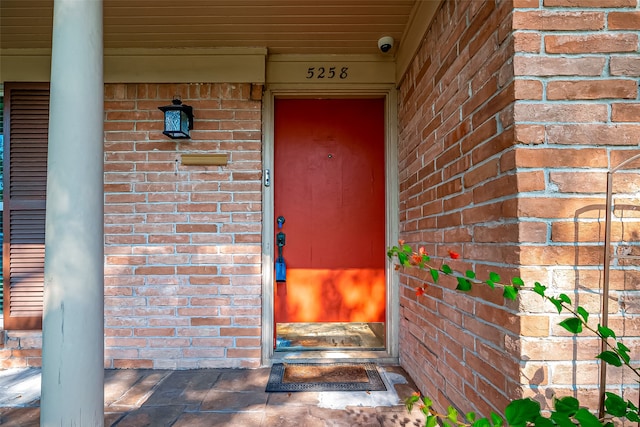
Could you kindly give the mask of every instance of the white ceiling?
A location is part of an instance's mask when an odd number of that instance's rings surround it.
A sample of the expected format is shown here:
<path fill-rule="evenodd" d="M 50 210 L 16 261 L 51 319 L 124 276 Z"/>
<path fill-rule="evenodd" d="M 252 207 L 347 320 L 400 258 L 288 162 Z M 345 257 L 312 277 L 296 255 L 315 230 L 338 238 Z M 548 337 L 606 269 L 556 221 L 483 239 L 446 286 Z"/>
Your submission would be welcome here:
<path fill-rule="evenodd" d="M 201 48 L 224 47 L 266 47 L 270 54 L 378 54 L 377 39 L 386 35 L 394 37 L 397 49 L 408 26 L 417 3 L 439 3 L 423 0 L 104 0 L 104 48 Z M 50 48 L 53 0 L 0 0 L 0 48 Z"/>

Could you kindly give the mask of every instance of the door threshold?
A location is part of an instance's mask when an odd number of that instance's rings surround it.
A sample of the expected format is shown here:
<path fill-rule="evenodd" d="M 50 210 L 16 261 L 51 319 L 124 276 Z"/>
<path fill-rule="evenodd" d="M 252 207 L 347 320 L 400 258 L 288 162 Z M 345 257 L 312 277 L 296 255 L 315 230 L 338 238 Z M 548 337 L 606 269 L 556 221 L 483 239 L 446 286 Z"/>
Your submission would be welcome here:
<path fill-rule="evenodd" d="M 362 351 L 385 351 L 385 324 L 381 322 L 295 322 L 291 323 L 276 323 L 276 352 L 287 351 Z"/>
<path fill-rule="evenodd" d="M 390 356 L 387 351 L 378 351 L 356 350 L 347 351 L 325 350 L 307 350 L 303 351 L 281 351 L 275 352 L 271 358 L 271 363 L 284 363 L 288 362 L 295 363 L 337 363 L 342 362 L 365 363 L 373 363 L 381 365 L 397 365 L 399 362 L 399 358 Z"/>
<path fill-rule="evenodd" d="M 326 352 L 328 349 L 325 347 L 321 347 L 313 348 L 315 347 L 295 346 L 290 346 L 286 347 L 280 347 L 274 350 L 276 353 L 289 352 L 309 352 L 307 351 Z M 338 346 L 330 348 L 330 351 L 337 352 L 356 352 L 360 353 L 365 352 L 384 352 L 384 347 L 375 348 L 375 347 L 364 349 L 353 349 L 353 347 L 343 347 Z"/>

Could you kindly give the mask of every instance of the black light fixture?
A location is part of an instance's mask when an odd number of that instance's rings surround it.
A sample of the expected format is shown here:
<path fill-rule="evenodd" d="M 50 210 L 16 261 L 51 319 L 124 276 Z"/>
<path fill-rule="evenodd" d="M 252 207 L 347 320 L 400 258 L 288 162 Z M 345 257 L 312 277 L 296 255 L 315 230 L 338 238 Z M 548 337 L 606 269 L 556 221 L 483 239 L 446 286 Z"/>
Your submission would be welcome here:
<path fill-rule="evenodd" d="M 181 100 L 177 98 L 174 98 L 171 105 L 158 107 L 164 114 L 164 129 L 163 133 L 173 139 L 181 139 L 190 138 L 189 131 L 193 129 L 193 108 L 190 106 L 182 104 Z"/>

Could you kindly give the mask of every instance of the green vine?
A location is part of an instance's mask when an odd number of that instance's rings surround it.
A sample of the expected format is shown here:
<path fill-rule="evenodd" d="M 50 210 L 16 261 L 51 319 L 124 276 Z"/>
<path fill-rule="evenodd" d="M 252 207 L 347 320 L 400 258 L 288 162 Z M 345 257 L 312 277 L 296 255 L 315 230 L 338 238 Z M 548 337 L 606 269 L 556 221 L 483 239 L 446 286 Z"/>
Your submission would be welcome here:
<path fill-rule="evenodd" d="M 443 426 L 487 427 L 508 425 L 514 427 L 525 427 L 529 426 L 544 427 L 558 426 L 563 427 L 592 427 L 613 426 L 615 419 L 640 422 L 638 406 L 614 393 L 607 392 L 604 403 L 605 417 L 599 420 L 588 408 L 581 407 L 578 399 L 571 397 L 555 399 L 549 416 L 543 416 L 540 404 L 529 398 L 512 400 L 504 410 L 504 419 L 496 413 L 491 413 L 490 417 L 478 418 L 474 412 L 466 413 L 462 421 L 456 409 L 450 405 L 446 414 L 437 412 L 433 407 L 433 401 L 428 397 L 415 394 L 405 399 L 405 404 L 410 412 L 416 404 L 426 416 L 425 427 L 436 427 L 439 421 Z M 533 292 L 554 305 L 560 315 L 563 311 L 571 315 L 558 324 L 566 330 L 574 334 L 580 334 L 586 330 L 598 336 L 606 345 L 606 349 L 595 357 L 606 363 L 618 367 L 625 366 L 640 380 L 640 368 L 632 366 L 629 355 L 630 349 L 620 341 L 613 330 L 599 324 L 594 328 L 588 324 L 589 313 L 582 305 L 574 309 L 571 298 L 564 293 L 556 296 L 547 296 L 547 287 L 537 282 L 528 287 L 520 277 L 513 277 L 506 284 L 496 272 L 490 272 L 486 280 L 479 279 L 474 271 L 470 270 L 463 272 L 456 271 L 444 262 L 437 268 L 432 266 L 430 257 L 423 248 L 413 252 L 412 247 L 400 241 L 398 246 L 391 247 L 386 254 L 391 259 L 397 259 L 396 270 L 405 267 L 418 268 L 429 272 L 433 283 L 438 283 L 442 274 L 455 278 L 457 282 L 456 290 L 466 292 L 471 291 L 474 285 L 485 285 L 492 289 L 501 289 L 503 297 L 509 300 L 515 300 L 521 291 Z M 428 288 L 427 284 L 415 289 L 418 296 L 423 295 Z M 458 259 L 459 255 L 453 251 L 449 251 L 449 256 L 453 259 Z"/>

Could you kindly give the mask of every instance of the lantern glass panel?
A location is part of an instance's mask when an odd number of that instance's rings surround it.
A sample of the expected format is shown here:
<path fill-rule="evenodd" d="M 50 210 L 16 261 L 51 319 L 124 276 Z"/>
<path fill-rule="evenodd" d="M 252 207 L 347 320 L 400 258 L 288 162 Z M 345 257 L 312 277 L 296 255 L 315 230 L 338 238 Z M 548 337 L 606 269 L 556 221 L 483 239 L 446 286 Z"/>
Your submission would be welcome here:
<path fill-rule="evenodd" d="M 181 122 L 180 124 L 181 115 L 185 113 L 179 110 L 169 110 L 165 112 L 165 131 L 173 133 L 181 130 Z"/>
<path fill-rule="evenodd" d="M 186 136 L 190 135 L 189 134 L 189 118 L 185 111 L 180 110 L 180 119 L 179 128 L 182 133 Z"/>

